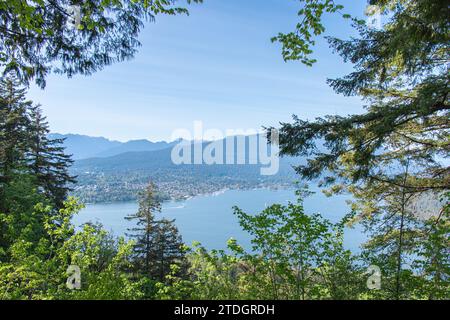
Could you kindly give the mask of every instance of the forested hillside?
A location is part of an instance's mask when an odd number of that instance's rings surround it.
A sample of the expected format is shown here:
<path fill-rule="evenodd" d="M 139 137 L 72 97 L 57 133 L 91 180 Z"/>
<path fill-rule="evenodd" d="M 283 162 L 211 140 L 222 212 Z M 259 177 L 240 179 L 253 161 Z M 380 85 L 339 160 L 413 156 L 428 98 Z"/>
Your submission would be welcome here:
<path fill-rule="evenodd" d="M 250 142 L 251 137 L 233 137 L 235 143 L 233 149 L 227 150 L 225 140 L 216 142 L 224 147 L 223 163 L 227 161 L 228 152 L 235 155 L 230 164 L 176 164 L 171 160 L 172 148 L 148 152 L 128 152 L 111 157 L 77 160 L 71 168 L 71 173 L 77 177 L 77 183 L 72 194 L 89 203 L 133 200 L 137 199 L 138 192 L 143 190 L 150 181 L 158 185 L 161 199 L 181 199 L 201 194 L 213 193 L 225 189 L 248 189 L 264 187 L 278 188 L 283 187 L 292 187 L 296 178 L 292 164 L 302 162 L 299 158 L 286 157 L 281 159 L 278 173 L 270 176 L 261 176 L 261 168 L 269 165 L 249 164 Z M 243 155 L 246 160 L 244 164 L 237 164 L 238 153 Z M 244 148 L 238 148 L 237 139 L 242 139 Z M 193 163 L 194 153 L 194 144 L 190 143 L 192 151 L 191 158 Z M 209 143 L 204 143 L 201 150 L 205 150 Z"/>

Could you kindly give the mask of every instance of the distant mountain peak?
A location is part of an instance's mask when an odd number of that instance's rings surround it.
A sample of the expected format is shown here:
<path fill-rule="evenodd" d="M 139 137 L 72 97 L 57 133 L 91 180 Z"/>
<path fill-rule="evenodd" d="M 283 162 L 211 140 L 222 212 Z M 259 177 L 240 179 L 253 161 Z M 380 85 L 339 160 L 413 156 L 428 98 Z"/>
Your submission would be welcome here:
<path fill-rule="evenodd" d="M 155 151 L 171 147 L 179 141 L 175 141 L 170 143 L 163 141 L 154 142 L 144 139 L 138 139 L 125 142 L 121 142 L 101 137 L 94 137 L 85 135 L 69 133 L 65 134 L 56 133 L 52 133 L 48 136 L 53 139 L 65 139 L 64 144 L 67 154 L 71 154 L 74 160 L 78 160 L 90 158 L 107 157 L 114 156 L 122 153 L 146 151 Z"/>

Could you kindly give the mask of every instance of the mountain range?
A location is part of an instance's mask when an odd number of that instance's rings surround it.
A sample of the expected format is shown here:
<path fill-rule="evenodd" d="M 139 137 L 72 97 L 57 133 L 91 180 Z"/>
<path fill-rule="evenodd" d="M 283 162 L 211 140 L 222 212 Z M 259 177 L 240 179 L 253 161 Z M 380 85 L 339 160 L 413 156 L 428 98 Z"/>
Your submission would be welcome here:
<path fill-rule="evenodd" d="M 164 141 L 154 142 L 144 139 L 136 140 L 132 140 L 125 142 L 114 141 L 103 137 L 93 137 L 85 135 L 73 134 L 67 134 L 51 133 L 48 138 L 55 139 L 64 139 L 64 144 L 67 154 L 71 154 L 74 160 L 78 160 L 97 157 L 109 157 L 121 154 L 122 153 L 131 152 L 154 151 L 169 148 L 179 142 L 175 141 L 170 143 Z"/>
<path fill-rule="evenodd" d="M 175 141 L 171 143 L 163 142 L 151 142 L 147 140 L 136 140 L 123 143 L 102 138 L 98 138 L 76 135 L 59 135 L 53 134 L 51 138 L 65 138 L 64 144 L 68 153 L 76 160 L 71 168 L 71 173 L 77 177 L 77 183 L 72 193 L 87 203 L 135 200 L 139 192 L 150 182 L 156 183 L 160 191 L 162 199 L 180 199 L 207 193 L 212 193 L 225 189 L 246 189 L 266 187 L 275 188 L 291 185 L 296 178 L 292 164 L 299 164 L 299 158 L 281 158 L 279 164 L 279 170 L 277 174 L 270 176 L 261 175 L 261 167 L 267 168 L 269 164 L 249 164 L 250 136 L 243 137 L 244 147 L 241 151 L 245 152 L 245 164 L 238 164 L 237 152 L 238 148 L 237 137 L 234 137 L 234 149 L 227 149 L 225 140 L 216 141 L 224 147 L 223 159 L 230 159 L 230 151 L 234 151 L 233 164 L 174 164 L 172 157 L 172 147 L 181 141 Z M 187 142 L 183 142 L 191 148 L 191 163 L 194 157 L 194 150 L 199 149 L 203 152 L 211 143 Z"/>

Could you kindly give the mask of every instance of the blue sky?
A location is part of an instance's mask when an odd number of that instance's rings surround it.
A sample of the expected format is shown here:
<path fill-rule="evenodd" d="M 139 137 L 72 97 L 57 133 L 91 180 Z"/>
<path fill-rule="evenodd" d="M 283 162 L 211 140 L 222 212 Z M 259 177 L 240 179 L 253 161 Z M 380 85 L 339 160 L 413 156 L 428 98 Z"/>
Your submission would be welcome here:
<path fill-rule="evenodd" d="M 133 139 L 170 140 L 173 131 L 182 128 L 193 130 L 193 121 L 202 120 L 206 129 L 259 129 L 263 126 L 276 126 L 281 121 L 290 121 L 292 113 L 308 120 L 328 114 L 346 115 L 361 112 L 363 104 L 358 98 L 348 98 L 336 94 L 326 85 L 326 79 L 341 76 L 351 72 L 351 65 L 344 64 L 339 56 L 332 53 L 324 40 L 319 40 L 314 55 L 320 61 L 311 68 L 296 62 L 284 63 L 279 44 L 270 43 L 270 38 L 280 32 L 292 31 L 298 21 L 296 14 L 300 4 L 294 0 L 205 0 L 203 4 L 190 6 L 190 16 L 158 16 L 155 23 L 149 23 L 139 36 L 142 46 L 133 60 L 113 65 L 89 77 L 79 76 L 68 79 L 64 76 L 52 75 L 48 78 L 46 90 L 41 90 L 33 86 L 29 93 L 29 99 L 41 104 L 54 132 L 87 134 L 123 141 Z M 347 22 L 337 17 L 326 16 L 327 34 L 348 38 L 353 31 Z M 364 11 L 366 1 L 342 0 L 347 12 L 361 16 Z"/>

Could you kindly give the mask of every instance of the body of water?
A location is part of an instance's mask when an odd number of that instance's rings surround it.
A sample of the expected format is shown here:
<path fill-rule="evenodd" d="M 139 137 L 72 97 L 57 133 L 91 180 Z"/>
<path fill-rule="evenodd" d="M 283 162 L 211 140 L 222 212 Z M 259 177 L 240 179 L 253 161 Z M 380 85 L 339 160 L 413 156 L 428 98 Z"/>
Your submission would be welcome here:
<path fill-rule="evenodd" d="M 199 196 L 183 201 L 170 201 L 163 204 L 162 212 L 156 216 L 175 220 L 185 243 L 190 244 L 194 241 L 200 241 L 207 249 L 224 249 L 229 238 L 233 237 L 246 248 L 250 248 L 250 238 L 239 226 L 237 217 L 233 213 L 232 207 L 236 205 L 249 214 L 255 214 L 274 203 L 285 204 L 296 201 L 295 190 L 280 190 L 258 189 L 256 190 L 231 190 L 216 194 Z M 73 222 L 78 226 L 89 221 L 102 223 L 105 228 L 111 231 L 116 235 L 124 235 L 128 228 L 133 227 L 133 222 L 125 220 L 124 217 L 137 211 L 138 207 L 137 202 L 121 202 L 123 203 L 99 204 L 88 205 L 79 214 L 74 217 Z M 339 221 L 349 210 L 346 200 L 349 196 L 336 196 L 328 198 L 319 191 L 312 189 L 316 193 L 306 198 L 304 204 L 306 213 L 320 213 L 326 218 L 334 222 Z M 345 246 L 353 251 L 357 251 L 364 238 L 359 228 L 346 230 Z"/>

